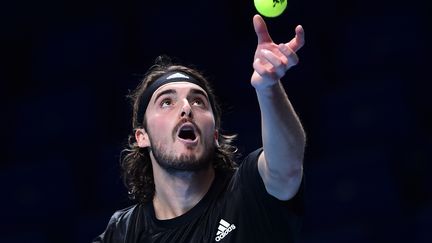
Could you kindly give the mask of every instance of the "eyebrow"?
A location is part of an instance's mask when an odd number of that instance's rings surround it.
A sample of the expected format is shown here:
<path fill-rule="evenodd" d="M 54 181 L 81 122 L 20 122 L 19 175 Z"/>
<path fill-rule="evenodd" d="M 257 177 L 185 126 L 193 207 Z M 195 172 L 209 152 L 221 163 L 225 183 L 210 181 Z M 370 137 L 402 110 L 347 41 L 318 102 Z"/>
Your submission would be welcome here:
<path fill-rule="evenodd" d="M 160 97 L 167 94 L 175 94 L 177 93 L 176 90 L 172 89 L 169 89 L 162 91 L 157 94 L 154 100 L 154 103 L 156 103 L 156 102 L 159 98 Z M 207 98 L 205 99 L 209 99 L 207 95 L 203 90 L 192 88 L 189 93 L 190 94 L 197 95 L 201 95 L 205 97 Z"/>
<path fill-rule="evenodd" d="M 205 97 L 207 98 L 205 99 L 209 99 L 207 95 L 203 90 L 197 89 L 192 89 L 190 93 L 196 95 L 201 95 Z"/>
<path fill-rule="evenodd" d="M 174 94 L 177 92 L 173 89 L 168 89 L 163 91 L 162 91 L 157 94 L 154 100 L 154 103 L 156 103 L 156 102 L 159 98 L 161 96 L 167 94 Z"/>

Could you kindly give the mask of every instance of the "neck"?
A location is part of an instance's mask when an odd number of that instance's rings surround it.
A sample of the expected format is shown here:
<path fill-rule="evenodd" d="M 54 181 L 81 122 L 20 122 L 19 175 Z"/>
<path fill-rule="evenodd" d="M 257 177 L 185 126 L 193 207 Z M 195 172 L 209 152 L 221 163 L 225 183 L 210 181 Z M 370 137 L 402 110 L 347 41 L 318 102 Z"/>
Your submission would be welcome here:
<path fill-rule="evenodd" d="M 197 204 L 204 196 L 208 191 L 211 185 L 215 175 L 215 172 L 212 166 L 202 170 L 190 172 L 191 171 L 180 171 L 176 172 L 170 171 L 169 172 L 160 167 L 157 163 L 153 163 L 153 168 L 155 187 L 155 194 L 153 200 L 156 218 L 161 220 L 174 218 L 184 214 Z"/>

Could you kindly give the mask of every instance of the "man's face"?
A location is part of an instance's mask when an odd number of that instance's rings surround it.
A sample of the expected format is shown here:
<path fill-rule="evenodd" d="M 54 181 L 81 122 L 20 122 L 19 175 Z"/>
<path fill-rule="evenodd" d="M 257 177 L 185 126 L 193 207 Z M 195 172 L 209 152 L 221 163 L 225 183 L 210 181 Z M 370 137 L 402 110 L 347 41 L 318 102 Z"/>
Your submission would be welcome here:
<path fill-rule="evenodd" d="M 215 140 L 217 136 L 214 117 L 212 109 L 206 93 L 202 88 L 195 84 L 187 82 L 174 82 L 163 85 L 154 92 L 146 110 L 145 118 L 146 120 L 146 129 L 152 156 L 161 167 L 168 170 L 187 171 L 194 171 L 206 168 L 211 165 L 213 157 L 215 153 Z"/>

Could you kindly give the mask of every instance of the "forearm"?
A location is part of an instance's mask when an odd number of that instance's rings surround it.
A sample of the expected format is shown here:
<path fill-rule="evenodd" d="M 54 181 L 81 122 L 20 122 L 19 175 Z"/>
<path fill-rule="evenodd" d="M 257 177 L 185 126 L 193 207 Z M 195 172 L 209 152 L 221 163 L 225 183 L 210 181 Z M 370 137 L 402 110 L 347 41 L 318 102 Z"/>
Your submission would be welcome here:
<path fill-rule="evenodd" d="M 287 96 L 282 84 L 279 81 L 277 84 L 262 90 L 256 90 L 261 112 L 262 134 L 262 140 L 264 151 L 264 155 L 268 172 L 278 174 L 278 176 L 286 177 L 301 171 L 306 138 L 305 133 L 297 115 Z"/>

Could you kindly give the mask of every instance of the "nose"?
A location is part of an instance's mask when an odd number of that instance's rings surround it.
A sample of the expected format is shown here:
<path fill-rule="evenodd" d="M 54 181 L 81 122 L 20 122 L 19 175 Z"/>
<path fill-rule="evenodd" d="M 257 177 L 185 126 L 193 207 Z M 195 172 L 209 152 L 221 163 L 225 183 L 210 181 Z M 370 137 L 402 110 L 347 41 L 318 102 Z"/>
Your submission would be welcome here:
<path fill-rule="evenodd" d="M 185 99 L 181 108 L 181 115 L 179 116 L 183 117 L 187 117 L 192 118 L 192 110 L 188 100 Z"/>

